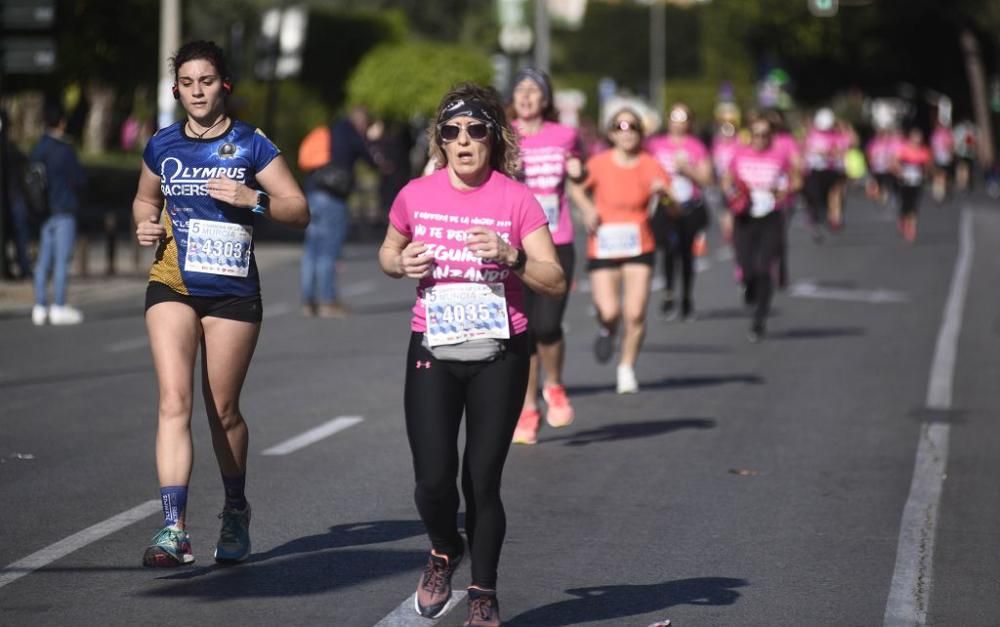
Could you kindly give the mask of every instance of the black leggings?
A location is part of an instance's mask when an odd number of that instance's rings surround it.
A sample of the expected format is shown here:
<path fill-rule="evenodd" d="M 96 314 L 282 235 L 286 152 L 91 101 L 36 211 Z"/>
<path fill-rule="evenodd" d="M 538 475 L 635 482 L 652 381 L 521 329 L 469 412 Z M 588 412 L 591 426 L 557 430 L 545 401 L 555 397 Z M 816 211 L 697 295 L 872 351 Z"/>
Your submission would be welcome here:
<path fill-rule="evenodd" d="M 500 497 L 501 475 L 526 391 L 531 350 L 529 334 L 525 333 L 510 338 L 504 355 L 492 362 L 468 362 L 438 361 L 421 343 L 424 334 L 413 332 L 408 349 L 404 401 L 407 432 L 412 455 L 415 477 L 415 503 L 435 551 L 452 556 L 462 554 L 463 546 L 457 523 L 459 496 L 456 484 L 459 460 L 457 444 L 463 412 L 466 416 L 466 436 L 461 479 L 466 506 L 465 527 L 472 558 L 472 584 L 495 590 L 499 557 L 506 530 L 505 512 Z"/>
<path fill-rule="evenodd" d="M 755 325 L 762 325 L 768 315 L 774 288 L 772 274 L 775 264 L 779 261 L 784 237 L 784 220 L 780 211 L 774 211 L 763 217 L 757 218 L 742 215 L 736 219 L 734 236 L 739 264 L 743 270 L 744 282 L 755 298 L 755 307 L 753 318 Z"/>
<path fill-rule="evenodd" d="M 555 344 L 563 338 L 562 323 L 569 295 L 569 290 L 562 296 L 558 298 L 535 294 L 532 290 L 524 285 L 524 306 L 529 322 L 529 329 L 538 343 L 545 345 Z M 571 285 L 574 272 L 575 262 L 575 255 L 573 244 L 563 244 L 555 246 L 559 262 L 563 270 L 567 285 Z"/>
<path fill-rule="evenodd" d="M 673 294 L 675 290 L 675 257 L 679 255 L 681 262 L 682 298 L 683 303 L 690 304 L 693 290 L 694 276 L 694 266 L 693 243 L 701 228 L 693 211 L 679 216 L 667 216 L 666 211 L 661 208 L 654 214 L 651 224 L 658 246 L 663 252 L 663 266 L 667 292 Z"/>
<path fill-rule="evenodd" d="M 918 205 L 920 198 L 922 189 L 921 185 L 913 186 L 899 184 L 900 196 L 900 200 L 899 211 L 900 217 L 905 217 L 917 214 Z"/>
<path fill-rule="evenodd" d="M 809 172 L 805 178 L 803 191 L 806 201 L 810 220 L 813 225 L 826 224 L 829 207 L 829 195 L 832 189 L 840 180 L 842 175 L 836 170 L 819 170 Z"/>

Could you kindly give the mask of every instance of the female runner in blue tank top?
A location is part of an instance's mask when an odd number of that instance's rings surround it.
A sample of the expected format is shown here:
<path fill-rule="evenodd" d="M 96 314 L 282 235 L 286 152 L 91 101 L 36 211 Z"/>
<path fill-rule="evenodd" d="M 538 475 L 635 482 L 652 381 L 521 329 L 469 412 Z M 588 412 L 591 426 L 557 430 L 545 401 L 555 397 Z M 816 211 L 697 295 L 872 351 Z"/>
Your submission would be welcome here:
<path fill-rule="evenodd" d="M 258 130 L 226 115 L 226 99 L 232 88 L 222 50 L 212 42 L 198 41 L 183 45 L 172 60 L 175 77 L 173 92 L 186 112 L 186 119 L 159 130 L 147 144 L 133 207 L 139 245 L 158 246 L 146 294 L 146 322 L 159 388 L 156 462 L 164 514 L 164 525 L 144 552 L 143 564 L 154 568 L 194 563 L 190 540 L 185 528 L 186 501 L 193 457 L 191 430 L 193 375 L 200 345 L 202 365 L 202 387 L 214 448 L 225 490 L 222 527 L 214 556 L 218 562 L 240 562 L 250 555 L 250 509 L 244 493 L 249 432 L 239 407 L 239 396 L 259 334 L 262 315 L 259 280 L 253 250 L 253 231 L 260 215 L 290 226 L 305 227 L 310 219 L 306 199 L 274 144 Z"/>

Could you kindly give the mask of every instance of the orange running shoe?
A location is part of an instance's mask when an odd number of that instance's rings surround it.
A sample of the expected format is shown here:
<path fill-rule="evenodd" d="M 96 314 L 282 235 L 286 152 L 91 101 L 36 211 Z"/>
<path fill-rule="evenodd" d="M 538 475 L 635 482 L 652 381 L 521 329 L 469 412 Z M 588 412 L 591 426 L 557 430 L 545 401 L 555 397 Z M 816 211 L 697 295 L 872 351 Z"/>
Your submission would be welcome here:
<path fill-rule="evenodd" d="M 537 409 L 523 409 L 518 420 L 512 439 L 512 443 L 517 444 L 526 444 L 531 445 L 537 443 L 537 434 L 539 427 L 540 419 L 540 415 Z"/>
<path fill-rule="evenodd" d="M 567 396 L 564 385 L 554 384 L 556 385 L 546 385 L 543 389 L 543 397 L 547 404 L 546 421 L 550 426 L 558 428 L 567 426 L 573 423 L 575 417 L 574 410 Z"/>
<path fill-rule="evenodd" d="M 704 232 L 700 232 L 693 241 L 692 246 L 692 254 L 696 257 L 704 257 L 708 251 L 707 239 Z"/>

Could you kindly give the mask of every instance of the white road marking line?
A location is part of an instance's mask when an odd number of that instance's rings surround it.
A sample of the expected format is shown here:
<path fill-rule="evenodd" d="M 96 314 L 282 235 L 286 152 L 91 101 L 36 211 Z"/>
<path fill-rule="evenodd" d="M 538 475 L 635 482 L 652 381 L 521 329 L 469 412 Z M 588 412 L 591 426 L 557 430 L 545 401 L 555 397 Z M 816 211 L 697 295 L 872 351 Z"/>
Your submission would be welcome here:
<path fill-rule="evenodd" d="M 947 464 L 950 430 L 947 423 L 926 423 L 922 427 L 910 492 L 903 511 L 894 571 L 884 616 L 883 627 L 925 625 L 932 588 L 933 560 L 938 511 Z M 958 254 L 930 373 L 926 403 L 929 409 L 946 410 L 951 409 L 955 363 L 973 255 L 973 234 L 972 215 L 966 207 L 961 216 Z"/>
<path fill-rule="evenodd" d="M 415 593 L 405 600 L 394 610 L 377 623 L 374 627 L 421 627 L 434 625 L 445 616 L 459 603 L 467 596 L 466 591 L 453 591 L 452 596 L 441 615 L 438 619 L 425 618 L 417 614 L 415 608 Z"/>
<path fill-rule="evenodd" d="M 151 500 L 81 531 L 9 565 L 0 571 L 0 588 L 65 556 L 83 547 L 156 513 L 161 511 L 161 504 L 159 500 Z"/>
<path fill-rule="evenodd" d="M 363 416 L 340 416 L 321 425 L 263 451 L 262 455 L 284 455 L 294 452 L 363 421 Z"/>
<path fill-rule="evenodd" d="M 874 289 L 870 290 L 862 289 L 828 288 L 809 281 L 801 281 L 792 285 L 789 291 L 790 296 L 801 298 L 821 299 L 871 303 L 876 304 L 909 302 L 908 296 L 902 292 L 885 289 Z"/>

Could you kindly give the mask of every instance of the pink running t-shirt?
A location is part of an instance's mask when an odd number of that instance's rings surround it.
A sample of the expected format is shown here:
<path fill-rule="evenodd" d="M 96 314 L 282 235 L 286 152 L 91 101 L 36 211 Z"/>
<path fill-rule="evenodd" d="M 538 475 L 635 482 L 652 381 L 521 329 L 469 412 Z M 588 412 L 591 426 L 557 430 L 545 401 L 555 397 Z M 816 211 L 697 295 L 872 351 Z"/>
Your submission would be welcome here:
<path fill-rule="evenodd" d="M 824 131 L 816 129 L 810 129 L 805 139 L 803 150 L 806 168 L 810 171 L 843 171 L 844 154 L 848 142 L 845 135 L 836 130 Z"/>
<path fill-rule="evenodd" d="M 743 145 L 738 136 L 727 137 L 720 134 L 714 138 L 712 146 L 712 157 L 716 175 L 719 179 L 729 171 L 729 166 L 732 159 L 736 153 Z"/>
<path fill-rule="evenodd" d="M 790 133 L 783 131 L 773 133 L 772 144 L 778 151 L 786 156 L 791 164 L 795 165 L 799 163 L 801 156 L 798 144 L 794 136 Z"/>
<path fill-rule="evenodd" d="M 390 210 L 389 221 L 393 227 L 412 241 L 425 243 L 435 260 L 431 276 L 420 280 L 417 287 L 417 299 L 412 310 L 411 331 L 426 332 L 425 309 L 422 297 L 426 288 L 443 283 L 503 283 L 506 297 L 511 336 L 523 333 L 527 327 L 527 319 L 524 312 L 522 283 L 520 278 L 504 264 L 481 260 L 465 247 L 466 230 L 478 225 L 495 231 L 511 246 L 521 249 L 523 238 L 548 223 L 538 202 L 527 187 L 496 171 L 480 187 L 466 191 L 455 189 L 450 182 L 446 167 L 427 176 L 412 180 L 399 192 Z"/>
<path fill-rule="evenodd" d="M 741 148 L 734 156 L 730 164 L 730 172 L 734 178 L 743 182 L 749 189 L 752 203 L 750 214 L 756 217 L 761 217 L 773 211 L 785 208 L 789 199 L 776 203 L 773 192 L 787 189 L 792 165 L 786 150 L 772 144 L 767 150 L 758 151 L 749 146 Z"/>
<path fill-rule="evenodd" d="M 902 143 L 901 139 L 897 135 L 885 134 L 880 134 L 873 138 L 868 145 L 867 156 L 870 169 L 874 174 L 885 174 L 890 173 L 898 150 Z"/>
<path fill-rule="evenodd" d="M 930 142 L 935 164 L 942 166 L 946 166 L 950 165 L 953 159 L 954 149 L 954 139 L 952 134 L 948 128 L 939 125 L 932 131 Z"/>
<path fill-rule="evenodd" d="M 702 194 L 701 190 L 697 183 L 691 179 L 678 173 L 677 166 L 679 162 L 686 161 L 693 167 L 698 166 L 709 158 L 707 150 L 701 141 L 691 135 L 685 135 L 679 138 L 666 134 L 659 134 L 646 140 L 645 149 L 657 159 L 665 170 L 671 175 L 671 194 L 677 201 L 682 203 L 700 198 Z"/>
<path fill-rule="evenodd" d="M 566 160 L 572 156 L 580 157 L 577 129 L 546 120 L 538 132 L 530 135 L 524 133 L 516 120 L 512 123 L 519 135 L 524 181 L 541 205 L 546 216 L 554 245 L 572 244 L 574 238 L 572 218 L 565 187 L 566 175 Z"/>

